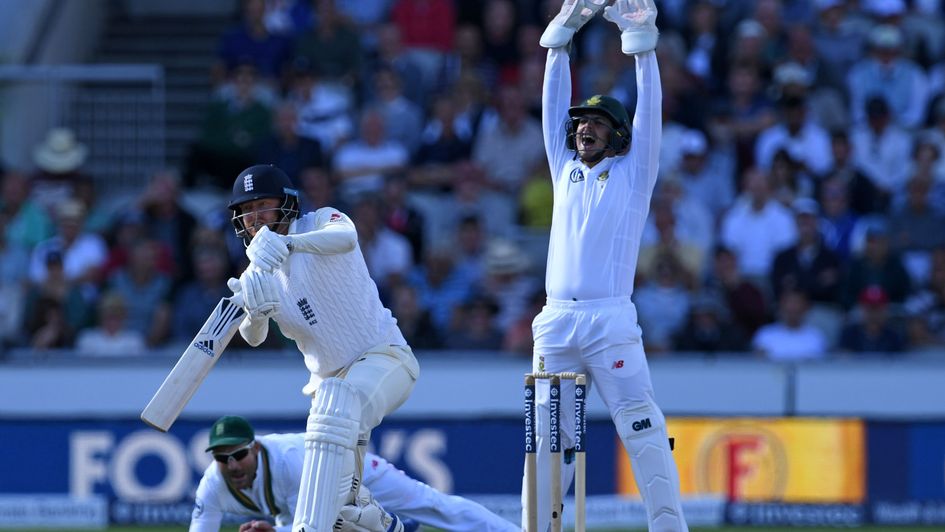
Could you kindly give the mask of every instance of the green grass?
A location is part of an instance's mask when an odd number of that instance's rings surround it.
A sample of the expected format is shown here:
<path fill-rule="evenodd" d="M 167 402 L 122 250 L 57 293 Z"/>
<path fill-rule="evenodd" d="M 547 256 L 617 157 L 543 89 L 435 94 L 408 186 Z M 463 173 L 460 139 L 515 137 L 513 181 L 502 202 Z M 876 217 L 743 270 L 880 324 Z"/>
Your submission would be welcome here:
<path fill-rule="evenodd" d="M 691 528 L 691 532 L 798 532 L 836 532 L 842 528 L 820 527 L 739 527 L 701 528 Z M 851 529 L 864 532 L 930 532 L 934 528 L 921 526 L 907 527 L 865 526 Z M 145 527 L 111 527 L 106 530 L 110 532 L 178 532 L 187 530 L 187 526 L 171 527 Z M 595 532 L 634 532 L 640 531 L 644 529 L 615 529 L 589 529 Z M 223 527 L 220 532 L 237 532 L 238 527 Z M 74 530 L 61 530 L 57 532 L 88 532 L 88 529 L 76 529 Z M 420 529 L 431 532 L 436 529 Z"/>

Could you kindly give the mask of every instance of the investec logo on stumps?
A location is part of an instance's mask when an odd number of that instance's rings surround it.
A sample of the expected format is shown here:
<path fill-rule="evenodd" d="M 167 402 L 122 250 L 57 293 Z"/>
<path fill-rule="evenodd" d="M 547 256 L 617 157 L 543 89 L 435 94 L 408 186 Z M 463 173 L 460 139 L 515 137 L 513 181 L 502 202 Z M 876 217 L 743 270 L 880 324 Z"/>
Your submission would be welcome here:
<path fill-rule="evenodd" d="M 525 388 L 525 453 L 532 453 L 536 452 L 534 444 L 535 439 L 534 434 L 535 427 L 533 426 L 534 418 L 534 393 L 535 391 L 533 386 L 529 386 Z"/>
<path fill-rule="evenodd" d="M 560 449 L 560 444 L 559 440 L 560 436 L 559 431 L 560 409 L 560 387 L 553 385 L 550 388 L 550 398 L 549 402 L 550 418 L 549 426 L 550 432 L 549 448 L 551 452 L 556 452 Z"/>

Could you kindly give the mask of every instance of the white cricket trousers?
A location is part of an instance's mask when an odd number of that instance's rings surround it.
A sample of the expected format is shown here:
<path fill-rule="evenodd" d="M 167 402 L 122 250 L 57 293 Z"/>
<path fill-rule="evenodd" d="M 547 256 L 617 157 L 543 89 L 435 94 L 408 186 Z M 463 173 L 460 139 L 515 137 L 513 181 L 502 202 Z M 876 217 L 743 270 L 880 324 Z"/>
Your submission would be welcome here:
<path fill-rule="evenodd" d="M 534 349 L 532 370 L 536 372 L 574 372 L 588 374 L 588 392 L 593 382 L 618 428 L 625 426 L 628 412 L 638 412 L 643 408 L 653 417 L 653 424 L 665 428 L 665 419 L 656 404 L 635 306 L 629 297 L 584 301 L 567 301 L 548 298 L 545 306 L 533 322 Z M 549 381 L 542 379 L 536 382 L 537 432 L 537 463 L 538 531 L 548 530 L 550 521 L 550 456 L 548 447 Z M 562 450 L 572 448 L 574 444 L 574 380 L 562 380 L 560 402 L 561 421 L 560 425 Z M 573 479 L 574 467 L 572 463 L 562 465 L 562 491 L 567 492 Z M 526 519 L 523 499 L 523 526 Z M 673 463 L 672 474 L 677 474 Z"/>

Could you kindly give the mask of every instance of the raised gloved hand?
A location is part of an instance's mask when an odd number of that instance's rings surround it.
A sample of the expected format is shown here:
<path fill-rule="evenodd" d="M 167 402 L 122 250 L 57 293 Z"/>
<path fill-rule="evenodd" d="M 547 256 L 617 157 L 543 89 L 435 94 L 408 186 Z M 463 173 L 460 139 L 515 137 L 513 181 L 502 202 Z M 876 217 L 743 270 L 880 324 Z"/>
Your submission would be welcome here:
<path fill-rule="evenodd" d="M 607 4 L 608 0 L 564 0 L 559 14 L 555 16 L 546 28 L 540 39 L 540 46 L 547 48 L 557 48 L 567 45 L 578 30 L 593 17 Z"/>
<path fill-rule="evenodd" d="M 279 268 L 288 256 L 289 252 L 285 237 L 274 232 L 264 226 L 260 228 L 247 248 L 246 254 L 251 263 L 255 265 L 264 271 L 272 271 Z"/>
<path fill-rule="evenodd" d="M 227 285 L 234 293 L 232 301 L 242 306 L 253 321 L 274 317 L 280 311 L 280 305 L 277 294 L 276 280 L 272 272 L 265 272 L 250 265 L 243 273 L 239 279 L 231 278 L 227 281 Z"/>
<path fill-rule="evenodd" d="M 604 9 L 604 18 L 616 24 L 621 33 L 621 44 L 622 52 L 627 55 L 633 55 L 654 50 L 657 44 L 659 34 L 655 22 L 657 15 L 657 11 L 653 0 L 616 0 L 615 4 Z"/>

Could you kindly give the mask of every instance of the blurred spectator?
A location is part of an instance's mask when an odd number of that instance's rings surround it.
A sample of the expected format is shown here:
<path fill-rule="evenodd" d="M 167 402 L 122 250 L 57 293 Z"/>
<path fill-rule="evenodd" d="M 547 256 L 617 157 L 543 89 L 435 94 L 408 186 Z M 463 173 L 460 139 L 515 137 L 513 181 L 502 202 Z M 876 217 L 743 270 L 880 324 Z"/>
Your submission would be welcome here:
<path fill-rule="evenodd" d="M 395 287 L 392 292 L 390 307 L 398 327 L 411 347 L 417 350 L 434 350 L 442 348 L 442 339 L 439 331 L 433 323 L 430 310 L 421 308 L 417 289 L 410 284 L 404 283 Z"/>
<path fill-rule="evenodd" d="M 893 251 L 900 255 L 915 284 L 923 284 L 928 277 L 930 270 L 931 251 L 945 246 L 945 214 L 932 208 L 930 194 L 933 184 L 931 178 L 917 176 L 906 182 L 906 191 L 907 195 L 905 205 L 895 208 L 889 217 L 889 230 Z"/>
<path fill-rule="evenodd" d="M 772 161 L 769 174 L 771 179 L 772 195 L 775 199 L 789 208 L 796 198 L 813 196 L 815 184 L 811 176 L 806 170 L 803 163 L 793 158 L 785 148 L 776 152 Z"/>
<path fill-rule="evenodd" d="M 260 164 L 272 164 L 284 170 L 295 185 L 299 187 L 301 171 L 305 168 L 312 167 L 327 167 L 327 158 L 323 153 L 320 145 L 317 140 L 311 138 L 299 136 L 297 132 L 298 116 L 296 105 L 292 102 L 281 102 L 276 108 L 273 117 L 273 130 L 260 140 L 256 148 L 255 163 Z"/>
<path fill-rule="evenodd" d="M 471 24 L 463 24 L 456 29 L 455 42 L 453 47 L 444 58 L 442 71 L 435 89 L 440 92 L 446 92 L 448 88 L 458 85 L 462 79 L 474 79 L 486 87 L 492 88 L 497 85 L 498 74 L 496 65 L 486 59 L 483 55 L 482 33 L 479 27 Z"/>
<path fill-rule="evenodd" d="M 368 270 L 378 287 L 382 299 L 386 301 L 389 295 L 388 291 L 403 281 L 413 265 L 411 245 L 406 238 L 390 229 L 385 224 L 379 198 L 369 194 L 361 197 L 353 204 L 352 218 L 356 225 L 360 249 L 364 256 Z"/>
<path fill-rule="evenodd" d="M 516 83 L 518 79 L 517 69 L 521 59 L 519 51 L 519 44 L 516 32 L 520 25 L 514 2 L 510 0 L 485 0 L 481 13 L 481 27 L 484 59 L 496 68 L 498 75 L 496 81 L 499 86 L 510 83 Z"/>
<path fill-rule="evenodd" d="M 46 296 L 41 296 L 28 307 L 26 330 L 29 337 L 28 346 L 34 350 L 63 349 L 73 347 L 75 336 L 75 329 L 67 320 L 63 302 L 54 298 Z"/>
<path fill-rule="evenodd" d="M 323 81 L 306 58 L 300 57 L 293 61 L 291 79 L 287 100 L 295 104 L 298 115 L 297 133 L 301 136 L 318 142 L 324 154 L 329 154 L 338 146 L 350 138 L 354 130 L 354 124 L 352 119 L 354 95 L 350 87 Z"/>
<path fill-rule="evenodd" d="M 755 147 L 755 160 L 757 165 L 766 170 L 770 170 L 775 155 L 781 150 L 786 150 L 793 160 L 802 165 L 806 172 L 814 174 L 822 174 L 833 164 L 829 136 L 823 128 L 808 117 L 807 107 L 808 103 L 805 97 L 787 94 L 781 97 L 779 101 L 780 116 L 777 123 L 761 132 L 757 139 Z"/>
<path fill-rule="evenodd" d="M 675 334 L 672 341 L 672 347 L 674 351 L 683 352 L 695 352 L 715 354 L 740 352 L 748 350 L 748 342 L 743 331 L 731 323 L 729 313 L 724 302 L 717 295 L 708 292 L 696 295 L 692 298 L 686 323 Z"/>
<path fill-rule="evenodd" d="M 149 239 L 148 228 L 143 213 L 137 210 L 132 210 L 119 214 L 109 232 L 106 236 L 108 245 L 108 256 L 102 269 L 102 279 L 107 279 L 129 263 L 133 247 L 139 242 Z M 167 243 L 163 243 L 159 246 L 154 268 L 166 275 L 172 275 L 176 268 L 172 249 Z"/>
<path fill-rule="evenodd" d="M 171 253 L 171 269 L 165 268 L 166 263 L 159 263 L 159 270 L 170 275 L 175 282 L 192 278 L 192 268 L 191 248 L 189 244 L 191 235 L 202 221 L 197 219 L 184 206 L 179 176 L 172 170 L 162 170 L 154 173 L 149 179 L 147 187 L 138 199 L 134 207 L 142 217 L 147 237 L 161 242 Z"/>
<path fill-rule="evenodd" d="M 639 316 L 639 323 L 647 342 L 649 352 L 664 352 L 672 349 L 672 338 L 685 324 L 689 312 L 690 298 L 681 266 L 673 254 L 663 253 L 655 258 L 652 276 L 634 291 L 633 297 Z"/>
<path fill-rule="evenodd" d="M 759 327 L 768 321 L 768 308 L 765 295 L 757 285 L 742 278 L 738 265 L 737 259 L 733 252 L 724 246 L 717 246 L 714 253 L 713 268 L 705 283 L 705 288 L 721 294 L 732 315 L 732 322 L 749 336 L 753 335 Z"/>
<path fill-rule="evenodd" d="M 503 351 L 530 357 L 533 353 L 534 343 L 532 326 L 533 322 L 544 306 L 547 298 L 543 287 L 536 290 L 529 299 L 527 310 L 522 314 L 520 318 L 513 323 L 505 330 L 502 348 Z"/>
<path fill-rule="evenodd" d="M 688 238 L 677 226 L 672 202 L 668 197 L 657 195 L 654 199 L 644 230 L 644 238 L 641 244 L 636 273 L 644 282 L 654 280 L 658 275 L 657 271 L 661 260 L 666 256 L 670 256 L 679 268 L 677 280 L 687 289 L 693 289 L 698 285 L 698 280 L 703 272 L 705 256 L 701 247 Z M 656 233 L 646 237 L 647 232 Z"/>
<path fill-rule="evenodd" d="M 386 137 L 386 125 L 382 113 L 376 108 L 366 108 L 361 115 L 359 137 L 341 146 L 334 154 L 332 166 L 339 178 L 338 191 L 342 199 L 351 203 L 357 196 L 367 193 L 376 194 L 381 192 L 387 176 L 403 173 L 409 160 L 408 149 L 398 141 Z"/>
<path fill-rule="evenodd" d="M 357 2 L 351 2 L 343 0 L 335 0 L 335 7 L 340 17 L 353 25 L 355 31 L 361 39 L 361 48 L 366 56 L 376 53 L 383 54 L 383 39 L 380 34 L 384 32 L 389 13 L 394 0 L 361 0 Z M 302 3 L 307 3 L 307 0 L 298 0 Z"/>
<path fill-rule="evenodd" d="M 448 52 L 454 43 L 456 18 L 453 3 L 449 0 L 394 0 L 390 14 L 391 21 L 399 28 L 404 46 L 407 48 L 407 53 L 422 70 L 425 87 L 433 87 L 438 73 L 441 68 L 444 54 Z"/>
<path fill-rule="evenodd" d="M 335 185 L 331 175 L 328 170 L 318 167 L 309 167 L 303 169 L 300 174 L 300 199 L 301 209 L 305 212 L 312 212 L 323 207 L 332 207 L 342 212 L 348 212 L 347 203 L 342 201 L 337 195 Z"/>
<path fill-rule="evenodd" d="M 415 289 L 420 308 L 429 312 L 432 325 L 440 332 L 445 333 L 449 330 L 451 320 L 456 309 L 469 299 L 473 292 L 473 288 L 476 281 L 469 270 L 457 267 L 456 263 L 455 250 L 444 242 L 435 244 L 426 252 L 422 263 L 412 270 L 409 277 L 409 284 Z"/>
<path fill-rule="evenodd" d="M 911 291 L 911 280 L 899 256 L 890 249 L 890 240 L 888 224 L 884 221 L 869 221 L 865 229 L 865 241 L 862 251 L 854 256 L 849 268 L 843 290 L 842 302 L 847 309 L 852 308 L 861 292 L 869 286 L 879 286 L 884 289 L 890 301 L 897 304 L 902 303 Z"/>
<path fill-rule="evenodd" d="M 479 216 L 470 214 L 460 218 L 456 227 L 455 240 L 456 268 L 464 270 L 466 275 L 473 279 L 475 283 L 480 282 L 484 273 L 484 265 L 487 236 L 484 230 L 482 222 Z"/>
<path fill-rule="evenodd" d="M 293 40 L 285 35 L 270 33 L 265 24 L 265 0 L 241 0 L 241 21 L 226 30 L 220 40 L 217 61 L 210 70 L 216 84 L 222 84 L 229 73 L 236 69 L 238 65 L 247 63 L 252 65 L 265 84 L 273 88 L 279 88 L 286 68 L 293 54 Z"/>
<path fill-rule="evenodd" d="M 819 229 L 819 206 L 815 200 L 808 198 L 800 198 L 793 203 L 798 237 L 796 243 L 777 254 L 774 260 L 770 278 L 774 296 L 778 300 L 783 290 L 795 290 L 804 292 L 811 304 L 834 305 L 838 299 L 841 280 L 841 265 L 838 257 L 830 249 L 825 247 Z"/>
<path fill-rule="evenodd" d="M 701 199 L 686 193 L 682 180 L 675 174 L 671 174 L 660 179 L 656 185 L 655 196 L 668 203 L 672 211 L 676 227 L 675 231 L 678 238 L 697 247 L 704 257 L 714 247 L 717 230 L 717 223 L 709 209 Z M 700 268 L 695 274 L 702 273 Z M 648 241 L 645 234 L 644 242 Z"/>
<path fill-rule="evenodd" d="M 751 342 L 753 349 L 772 361 L 791 361 L 824 357 L 829 347 L 827 340 L 818 328 L 807 323 L 808 299 L 802 291 L 784 290 L 779 300 L 778 321 L 761 327 L 755 334 Z"/>
<path fill-rule="evenodd" d="M 408 173 L 411 195 L 423 203 L 422 209 L 430 217 L 442 212 L 441 201 L 446 194 L 452 192 L 458 165 L 468 165 L 472 151 L 474 131 L 470 129 L 468 123 L 459 119 L 456 98 L 450 94 L 440 94 L 435 96 L 431 105 L 431 114 L 422 132 L 418 149 L 414 155 Z"/>
<path fill-rule="evenodd" d="M 43 206 L 31 197 L 30 190 L 32 183 L 26 176 L 19 172 L 8 168 L 3 174 L 2 186 L 0 186 L 0 210 L 6 222 L 3 228 L 4 233 L 8 242 L 28 250 L 32 248 L 40 242 L 49 238 L 54 234 L 55 228 L 51 216 L 51 212 L 47 212 Z"/>
<path fill-rule="evenodd" d="M 142 240 L 133 244 L 127 265 L 115 272 L 106 282 L 109 289 L 122 297 L 127 306 L 127 329 L 137 332 L 144 338 L 148 346 L 155 347 L 165 342 L 170 332 L 171 313 L 170 302 L 172 282 L 169 276 L 158 271 L 155 266 L 160 244 L 153 240 Z"/>
<path fill-rule="evenodd" d="M 846 77 L 853 64 L 861 58 L 864 37 L 849 20 L 849 12 L 851 8 L 845 0 L 814 0 L 818 15 L 817 22 L 814 27 L 813 41 L 819 61 L 823 63 L 821 83 L 838 90 L 846 91 Z"/>
<path fill-rule="evenodd" d="M 6 347 L 20 342 L 23 329 L 23 313 L 25 304 L 29 261 L 29 250 L 23 246 L 10 242 L 5 232 L 0 230 L 0 301 L 3 301 L 4 309 L 0 314 L 0 352 Z M 0 227 L 6 226 L 6 215 L 0 208 Z"/>
<path fill-rule="evenodd" d="M 760 169 L 754 168 L 747 171 L 744 180 L 744 191 L 721 221 L 721 242 L 735 253 L 738 259 L 739 269 L 744 275 L 758 279 L 767 279 L 774 258 L 777 253 L 793 243 L 796 238 L 796 228 L 793 217 L 789 209 L 771 198 L 770 177 Z"/>
<path fill-rule="evenodd" d="M 541 284 L 540 280 L 531 273 L 531 263 L 527 254 L 516 243 L 503 239 L 494 239 L 487 244 L 484 260 L 484 275 L 478 288 L 473 290 L 490 298 L 498 305 L 498 312 L 495 318 L 496 325 L 503 330 L 508 328 L 526 312 L 529 299 Z"/>
<path fill-rule="evenodd" d="M 91 324 L 93 316 L 91 311 L 94 301 L 84 295 L 79 285 L 67 278 L 63 265 L 63 255 L 58 251 L 50 251 L 45 258 L 46 277 L 43 283 L 32 283 L 28 290 L 23 312 L 27 335 L 27 344 L 35 348 L 59 348 L 72 347 L 76 331 Z"/>
<path fill-rule="evenodd" d="M 852 158 L 853 163 L 875 186 L 886 194 L 891 194 L 902 188 L 908 178 L 910 166 L 907 162 L 912 158 L 912 139 L 910 134 L 892 121 L 888 102 L 881 95 L 868 98 L 865 104 L 866 110 L 866 120 L 853 126 L 850 131 L 850 138 L 853 151 Z"/>
<path fill-rule="evenodd" d="M 232 273 L 225 248 L 217 246 L 200 246 L 195 249 L 193 256 L 195 276 L 193 280 L 182 285 L 173 296 L 172 319 L 170 335 L 172 341 L 186 342 L 190 341 L 203 324 L 221 298 L 231 296 L 226 284 L 227 279 Z"/>
<path fill-rule="evenodd" d="M 403 90 L 402 81 L 396 71 L 385 64 L 374 71 L 373 83 L 373 97 L 367 104 L 377 108 L 384 118 L 386 138 L 396 141 L 406 147 L 411 154 L 415 152 L 419 145 L 424 119 L 422 109 L 416 104 L 407 98 Z"/>
<path fill-rule="evenodd" d="M 906 319 L 909 348 L 913 351 L 921 351 L 928 350 L 932 351 L 937 355 L 941 355 L 941 350 L 945 345 L 945 248 L 939 248 L 932 253 L 931 270 L 928 282 L 924 287 L 908 298 L 903 306 Z"/>
<path fill-rule="evenodd" d="M 719 6 L 712 1 L 700 1 L 692 2 L 686 14 L 686 21 L 681 33 L 686 43 L 687 55 L 685 63 L 688 71 L 692 74 L 702 87 L 713 92 L 720 90 L 723 80 L 720 76 L 724 71 L 723 61 L 727 53 L 728 41 L 722 37 L 723 33 L 719 19 Z"/>
<path fill-rule="evenodd" d="M 374 92 L 376 88 L 373 78 L 378 69 L 384 67 L 388 68 L 395 72 L 400 81 L 403 95 L 415 105 L 420 106 L 426 105 L 429 92 L 433 88 L 426 85 L 422 68 L 410 54 L 406 53 L 401 36 L 400 29 L 395 25 L 389 22 L 379 26 L 376 33 L 377 47 L 375 59 L 364 65 L 363 72 L 365 99 L 369 101 L 375 97 Z"/>
<path fill-rule="evenodd" d="M 843 194 L 845 198 L 845 207 L 851 209 L 853 213 L 860 215 L 885 212 L 889 203 L 890 197 L 888 192 L 880 188 L 864 173 L 859 164 L 854 158 L 849 133 L 845 130 L 838 130 L 831 134 L 831 149 L 833 156 L 833 164 L 820 178 L 822 188 L 825 180 L 832 179 L 836 181 L 846 189 Z"/>
<path fill-rule="evenodd" d="M 888 103 L 892 123 L 906 129 L 912 130 L 922 125 L 929 96 L 927 76 L 920 66 L 901 54 L 904 42 L 901 28 L 881 23 L 870 30 L 868 36 L 869 53 L 854 64 L 848 75 L 847 83 L 851 114 L 854 124 L 867 121 L 867 100 L 878 94 Z"/>
<path fill-rule="evenodd" d="M 485 192 L 495 204 L 491 215 L 511 226 L 515 217 L 515 201 L 529 174 L 541 165 L 547 165 L 540 122 L 527 114 L 520 88 L 508 85 L 500 88 L 496 97 L 494 110 L 485 116 L 473 148 L 473 160 L 483 171 Z"/>
<path fill-rule="evenodd" d="M 679 146 L 681 157 L 677 174 L 685 196 L 691 201 L 697 201 L 703 204 L 710 212 L 713 222 L 707 229 L 714 232 L 715 222 L 733 202 L 735 197 L 732 168 L 721 161 L 725 158 L 714 152 L 710 152 L 705 135 L 700 130 L 687 130 L 681 138 Z"/>
<path fill-rule="evenodd" d="M 425 238 L 425 219 L 421 213 L 410 205 L 407 199 L 407 184 L 403 176 L 388 176 L 385 180 L 381 203 L 383 208 L 383 216 L 387 227 L 406 238 L 411 245 L 412 251 L 413 263 L 419 263 L 424 256 Z"/>
<path fill-rule="evenodd" d="M 518 225 L 524 228 L 547 232 L 550 228 L 552 219 L 554 202 L 552 181 L 549 166 L 540 163 L 527 177 L 519 192 L 516 219 Z"/>
<path fill-rule="evenodd" d="M 446 335 L 444 348 L 451 350 L 500 350 L 503 342 L 503 328 L 496 322 L 499 311 L 499 305 L 490 297 L 486 295 L 477 295 L 462 305 L 453 320 L 450 330 Z"/>
<path fill-rule="evenodd" d="M 314 27 L 304 32 L 297 38 L 295 56 L 306 59 L 319 78 L 331 84 L 338 84 L 353 88 L 359 83 L 363 52 L 359 35 L 348 19 L 339 12 L 335 0 L 312 0 L 316 16 Z"/>
<path fill-rule="evenodd" d="M 74 197 L 75 186 L 77 182 L 92 179 L 82 171 L 89 154 L 87 146 L 79 141 L 73 129 L 62 127 L 58 127 L 48 130 L 46 137 L 33 148 L 32 157 L 36 170 L 32 176 L 31 198 L 44 208 L 47 214 L 53 216 L 57 205 Z"/>
<path fill-rule="evenodd" d="M 839 175 L 827 179 L 821 183 L 819 198 L 822 209 L 820 232 L 822 233 L 824 245 L 835 253 L 840 261 L 845 264 L 849 261 L 851 250 L 851 241 L 852 235 L 858 221 L 858 217 L 849 207 L 847 183 Z"/>
<path fill-rule="evenodd" d="M 845 351 L 850 351 L 858 353 L 895 353 L 903 351 L 905 347 L 905 340 L 897 329 L 890 323 L 888 308 L 888 298 L 881 286 L 869 286 L 863 290 L 858 299 L 859 318 L 845 326 L 842 332 L 838 348 Z"/>
<path fill-rule="evenodd" d="M 76 341 L 76 348 L 79 355 L 86 356 L 100 356 L 115 357 L 138 356 L 146 354 L 146 346 L 144 338 L 141 333 L 128 327 L 127 322 L 127 308 L 123 297 L 116 293 L 105 293 L 99 301 L 97 326 L 80 331 Z"/>
<path fill-rule="evenodd" d="M 746 169 L 755 164 L 755 147 L 759 134 L 775 124 L 777 118 L 774 105 L 763 90 L 763 86 L 758 66 L 752 63 L 734 63 L 727 74 L 725 87 L 718 98 L 709 119 L 709 131 L 713 144 L 718 148 L 724 148 L 732 151 L 737 175 L 741 176 Z"/>
<path fill-rule="evenodd" d="M 185 182 L 186 186 L 207 185 L 227 192 L 232 185 L 233 176 L 254 162 L 254 148 L 272 131 L 272 111 L 257 96 L 258 75 L 254 65 L 247 63 L 239 63 L 230 72 L 229 77 L 232 81 L 234 90 L 231 98 L 212 100 L 206 110 L 199 136 L 187 155 Z M 262 0 L 247 0 L 251 2 Z"/>
<path fill-rule="evenodd" d="M 33 249 L 29 269 L 29 275 L 31 283 L 40 284 L 48 282 L 50 273 L 48 268 L 50 256 L 56 255 L 60 257 L 66 282 L 81 286 L 86 299 L 89 303 L 97 297 L 97 286 L 108 252 L 105 242 L 99 235 L 82 231 L 85 213 L 85 207 L 77 200 L 68 200 L 59 204 L 56 211 L 57 231 L 53 237 L 40 243 Z"/>

